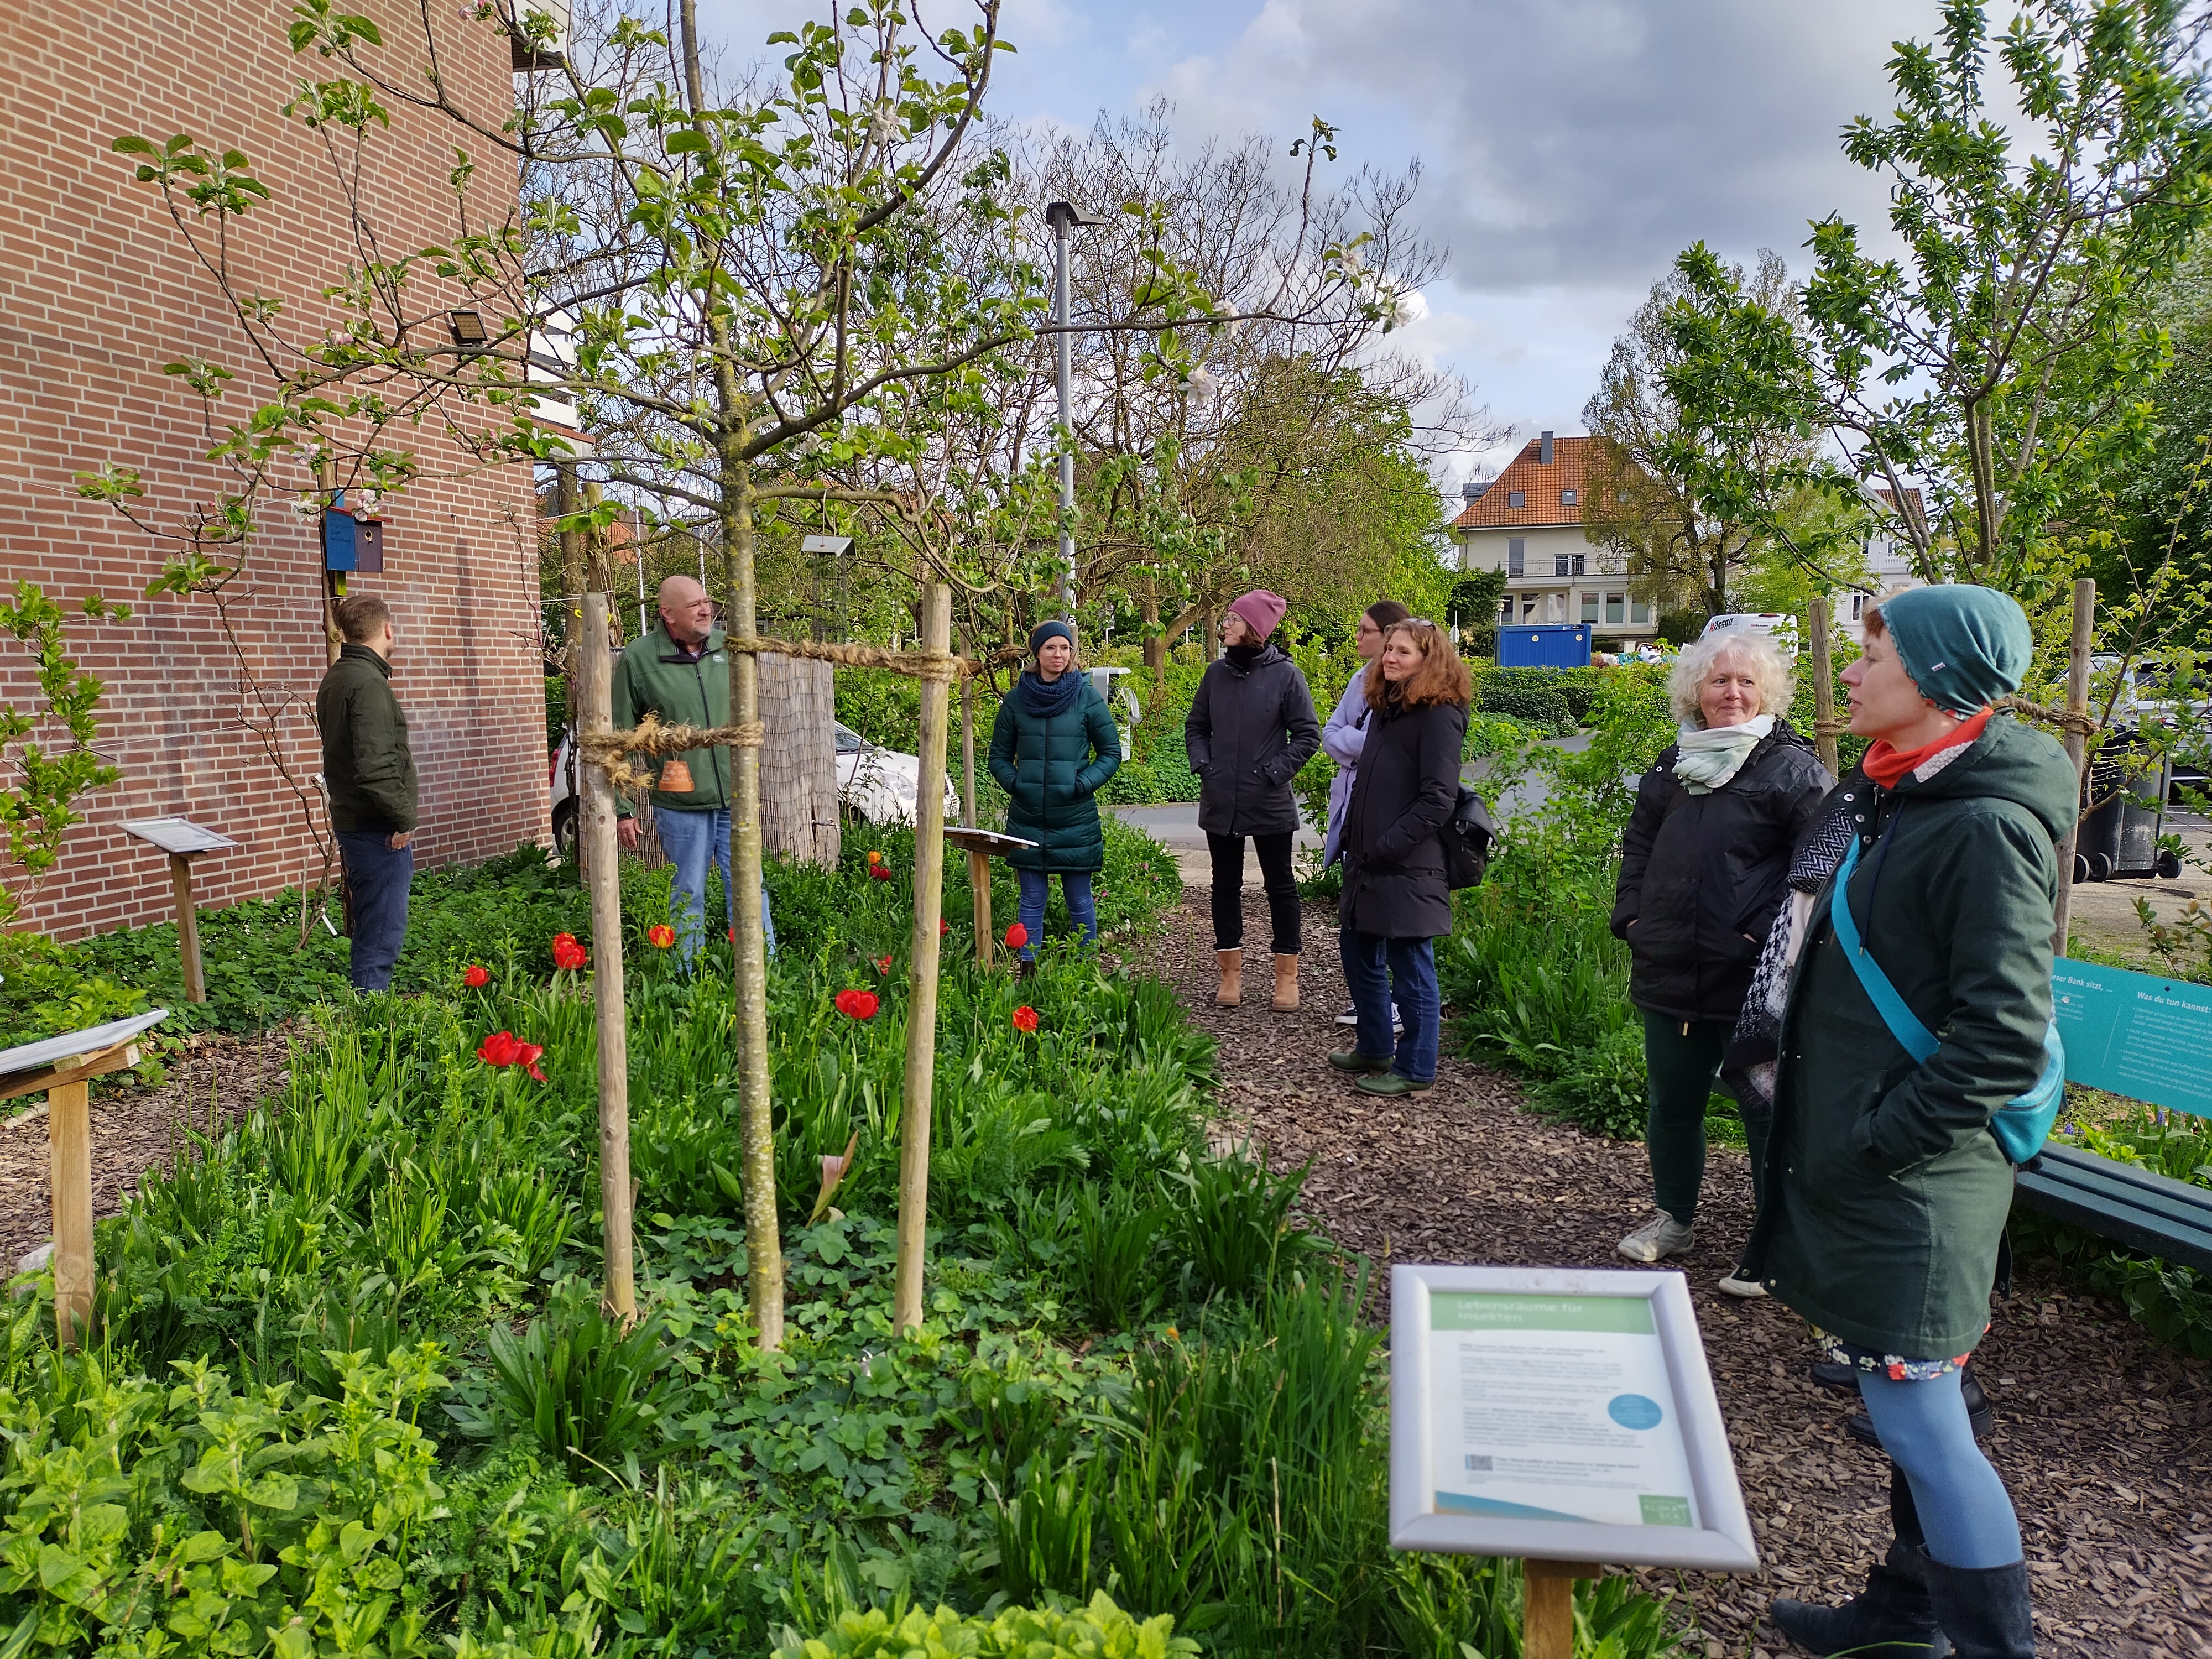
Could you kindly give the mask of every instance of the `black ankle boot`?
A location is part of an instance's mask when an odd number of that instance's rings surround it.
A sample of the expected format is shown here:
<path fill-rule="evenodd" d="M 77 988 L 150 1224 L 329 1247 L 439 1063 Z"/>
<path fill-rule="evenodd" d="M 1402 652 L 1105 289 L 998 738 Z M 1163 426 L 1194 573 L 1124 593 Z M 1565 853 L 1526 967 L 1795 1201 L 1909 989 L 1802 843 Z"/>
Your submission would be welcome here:
<path fill-rule="evenodd" d="M 1894 1540 L 1884 1560 L 1869 1570 L 1864 1591 L 1838 1608 L 1778 1598 L 1770 1605 L 1769 1620 L 1790 1638 L 1814 1654 L 1825 1656 L 1849 1654 L 1855 1659 L 1942 1659 L 1953 1650 L 1938 1624 L 1921 1569 L 1925 1558 L 1915 1546 Z"/>
<path fill-rule="evenodd" d="M 1926 1587 L 1942 1629 L 1949 1634 L 1957 1659 L 2034 1659 L 2035 1644 L 2026 1561 L 1990 1569 L 1956 1569 L 1923 1556 Z"/>

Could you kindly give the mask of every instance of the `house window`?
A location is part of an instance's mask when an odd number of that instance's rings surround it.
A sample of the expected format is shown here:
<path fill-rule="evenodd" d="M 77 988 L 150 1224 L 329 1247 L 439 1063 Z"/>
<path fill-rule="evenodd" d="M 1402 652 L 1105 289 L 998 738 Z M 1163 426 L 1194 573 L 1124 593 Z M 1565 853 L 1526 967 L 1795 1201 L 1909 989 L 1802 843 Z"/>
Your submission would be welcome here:
<path fill-rule="evenodd" d="M 1525 622 L 1532 619 L 1535 614 L 1538 604 L 1538 596 L 1532 594 L 1522 595 L 1521 601 L 1522 610 L 1522 620 Z"/>
<path fill-rule="evenodd" d="M 1516 602 L 1514 595 L 1507 594 L 1503 599 L 1499 620 L 1502 623 L 1510 624 L 1515 620 L 1516 608 Z"/>
<path fill-rule="evenodd" d="M 1600 596 L 1597 592 L 1586 591 L 1580 593 L 1580 619 L 1583 623 L 1594 624 L 1599 621 L 1599 610 Z"/>
<path fill-rule="evenodd" d="M 1651 620 L 1651 609 L 1648 601 L 1639 599 L 1632 600 L 1630 609 L 1631 620 L 1633 623 L 1648 625 Z"/>
<path fill-rule="evenodd" d="M 1509 538 L 1507 545 L 1507 574 L 1517 578 L 1525 574 L 1526 538 Z"/>
<path fill-rule="evenodd" d="M 1605 621 L 1609 624 L 1618 625 L 1625 622 L 1626 595 L 1620 592 L 1608 592 L 1605 597 Z"/>
<path fill-rule="evenodd" d="M 1577 503 L 1577 491 L 1571 489 L 1560 491 L 1560 503 L 1564 506 L 1572 506 Z"/>
<path fill-rule="evenodd" d="M 1554 568 L 1553 574 L 1555 577 L 1564 577 L 1570 574 L 1568 555 L 1554 555 Z"/>
<path fill-rule="evenodd" d="M 1519 508 L 1525 506 L 1525 491 L 1515 490 L 1509 492 L 1508 501 L 1509 508 Z"/>

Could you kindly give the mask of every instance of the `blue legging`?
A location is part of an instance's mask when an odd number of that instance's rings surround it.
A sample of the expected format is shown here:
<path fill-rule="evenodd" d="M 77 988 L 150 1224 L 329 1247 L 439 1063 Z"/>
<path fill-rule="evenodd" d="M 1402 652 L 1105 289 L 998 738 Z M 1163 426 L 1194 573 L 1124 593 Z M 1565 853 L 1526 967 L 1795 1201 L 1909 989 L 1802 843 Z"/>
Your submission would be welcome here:
<path fill-rule="evenodd" d="M 1974 1439 L 1962 1392 L 1962 1372 L 1954 1371 L 1931 1380 L 1902 1382 L 1862 1370 L 1858 1375 L 1859 1389 L 1883 1448 L 1906 1478 L 1930 1557 L 1945 1566 L 1965 1570 L 2008 1566 L 2024 1559 L 2017 1518 L 2005 1486 Z"/>

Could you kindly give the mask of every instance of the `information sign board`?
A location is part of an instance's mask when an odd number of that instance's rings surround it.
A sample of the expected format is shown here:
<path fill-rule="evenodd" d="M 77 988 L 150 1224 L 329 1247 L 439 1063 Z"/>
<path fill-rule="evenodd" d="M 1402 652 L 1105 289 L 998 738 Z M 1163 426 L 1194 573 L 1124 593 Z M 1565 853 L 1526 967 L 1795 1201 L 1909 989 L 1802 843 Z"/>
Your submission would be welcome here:
<path fill-rule="evenodd" d="M 1394 1548 L 1752 1571 L 1758 1557 L 1687 1291 L 1680 1273 L 1418 1266 L 1393 1267 L 1391 1534 Z"/>
<path fill-rule="evenodd" d="M 238 842 L 180 817 L 126 821 L 121 826 L 127 834 L 170 854 L 188 856 L 237 848 Z"/>
<path fill-rule="evenodd" d="M 2061 957 L 2053 966 L 2053 1010 L 2066 1054 L 2066 1074 L 2069 1080 L 2199 1116 L 2212 1115 L 2212 988 Z"/>

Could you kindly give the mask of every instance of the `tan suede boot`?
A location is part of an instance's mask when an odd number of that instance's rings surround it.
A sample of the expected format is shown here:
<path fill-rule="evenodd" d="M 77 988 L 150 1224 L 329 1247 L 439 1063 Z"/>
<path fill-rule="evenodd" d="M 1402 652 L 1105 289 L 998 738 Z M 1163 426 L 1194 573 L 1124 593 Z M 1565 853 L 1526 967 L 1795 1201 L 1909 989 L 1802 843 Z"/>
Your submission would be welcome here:
<path fill-rule="evenodd" d="M 1273 957 L 1274 975 L 1274 989 L 1271 1006 L 1276 1012 L 1295 1012 L 1299 1006 L 1297 986 L 1297 968 L 1299 958 L 1296 954 L 1278 954 Z"/>
<path fill-rule="evenodd" d="M 1218 951 L 1216 954 L 1220 974 L 1220 986 L 1216 997 L 1217 1005 L 1224 1007 L 1236 1007 L 1241 1005 L 1242 950 Z"/>

